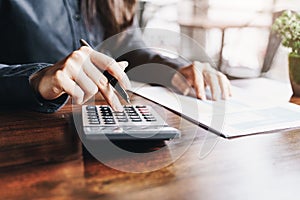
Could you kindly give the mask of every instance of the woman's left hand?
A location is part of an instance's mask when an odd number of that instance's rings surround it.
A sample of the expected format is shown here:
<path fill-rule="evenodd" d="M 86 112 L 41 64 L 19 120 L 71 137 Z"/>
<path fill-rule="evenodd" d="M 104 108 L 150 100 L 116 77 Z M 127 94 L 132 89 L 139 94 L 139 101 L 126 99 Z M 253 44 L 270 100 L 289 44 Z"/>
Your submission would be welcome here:
<path fill-rule="evenodd" d="M 173 86 L 177 88 L 181 92 L 186 96 L 192 92 L 190 88 L 193 87 L 195 90 L 195 94 L 198 99 L 206 100 L 205 86 L 209 86 L 211 93 L 212 100 L 227 99 L 231 96 L 231 86 L 229 81 L 225 75 L 211 67 L 209 63 L 203 63 L 196 61 L 190 65 L 186 67 L 182 68 L 173 76 L 172 81 Z"/>

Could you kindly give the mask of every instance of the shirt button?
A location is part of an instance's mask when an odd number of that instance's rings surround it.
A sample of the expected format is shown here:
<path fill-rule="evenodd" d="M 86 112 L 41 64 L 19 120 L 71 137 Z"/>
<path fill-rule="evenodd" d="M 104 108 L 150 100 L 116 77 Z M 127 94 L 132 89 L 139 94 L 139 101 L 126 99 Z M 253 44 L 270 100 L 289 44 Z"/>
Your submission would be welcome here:
<path fill-rule="evenodd" d="M 74 17 L 75 20 L 78 21 L 82 18 L 81 17 L 80 14 L 75 14 Z"/>

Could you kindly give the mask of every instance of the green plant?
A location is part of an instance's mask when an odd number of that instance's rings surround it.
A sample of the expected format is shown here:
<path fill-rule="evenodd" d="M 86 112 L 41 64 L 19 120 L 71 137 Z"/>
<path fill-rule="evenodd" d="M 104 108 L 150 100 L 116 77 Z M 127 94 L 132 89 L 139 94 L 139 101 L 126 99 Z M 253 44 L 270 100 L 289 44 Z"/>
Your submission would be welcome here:
<path fill-rule="evenodd" d="M 298 55 L 300 55 L 300 13 L 293 12 L 289 11 L 284 11 L 281 16 L 278 17 L 275 21 L 272 27 L 273 30 L 282 38 L 282 42 L 283 46 L 287 47 L 292 49 L 292 53 Z"/>

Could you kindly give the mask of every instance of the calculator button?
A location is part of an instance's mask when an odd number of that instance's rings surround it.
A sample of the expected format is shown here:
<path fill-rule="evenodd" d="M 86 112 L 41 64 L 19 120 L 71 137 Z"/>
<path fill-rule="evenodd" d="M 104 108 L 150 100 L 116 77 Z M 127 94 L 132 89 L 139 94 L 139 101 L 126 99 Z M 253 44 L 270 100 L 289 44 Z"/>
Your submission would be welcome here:
<path fill-rule="evenodd" d="M 135 113 L 137 112 L 133 109 L 131 110 L 125 110 L 127 114 L 128 113 Z"/>
<path fill-rule="evenodd" d="M 127 116 L 118 116 L 115 118 L 120 119 L 127 119 Z"/>
<path fill-rule="evenodd" d="M 104 124 L 108 125 L 117 124 L 115 122 L 104 122 Z"/>
<path fill-rule="evenodd" d="M 149 110 L 139 110 L 139 111 L 141 114 L 146 113 L 150 113 Z"/>
<path fill-rule="evenodd" d="M 148 116 L 152 116 L 152 114 L 148 113 L 143 113 L 142 116 L 147 117 Z"/>
<path fill-rule="evenodd" d="M 96 119 L 90 119 L 89 122 L 89 124 L 100 124 L 100 121 Z"/>
<path fill-rule="evenodd" d="M 86 106 L 86 110 L 89 111 L 96 111 L 96 106 Z"/>
<path fill-rule="evenodd" d="M 124 110 L 127 112 L 135 112 L 134 108 L 125 108 Z"/>
<path fill-rule="evenodd" d="M 133 106 L 131 105 L 125 105 L 124 108 L 133 108 Z"/>
<path fill-rule="evenodd" d="M 102 116 L 102 119 L 113 119 L 115 117 L 111 116 Z"/>
<path fill-rule="evenodd" d="M 118 122 L 128 122 L 128 119 L 126 118 L 122 119 L 118 119 Z"/>
<path fill-rule="evenodd" d="M 99 111 L 103 114 L 108 114 L 106 113 L 112 114 L 112 112 L 108 111 Z"/>
<path fill-rule="evenodd" d="M 97 113 L 97 111 L 95 110 L 89 110 L 87 111 L 88 115 L 90 113 Z"/>
<path fill-rule="evenodd" d="M 113 119 L 105 119 L 103 120 L 106 124 L 106 122 L 115 122 L 115 120 Z"/>
<path fill-rule="evenodd" d="M 87 116 L 90 117 L 98 117 L 98 114 L 96 113 L 88 113 Z"/>
<path fill-rule="evenodd" d="M 142 105 L 137 105 L 136 108 L 146 108 L 146 106 Z"/>
<path fill-rule="evenodd" d="M 154 118 L 152 119 L 146 119 L 147 122 L 151 122 L 158 121 Z"/>
<path fill-rule="evenodd" d="M 100 125 L 100 122 L 94 122 L 92 123 L 88 123 L 91 125 Z"/>
<path fill-rule="evenodd" d="M 113 114 L 116 116 L 125 116 L 125 113 L 123 112 L 114 112 Z"/>
<path fill-rule="evenodd" d="M 100 110 L 103 111 L 111 111 L 109 107 L 101 107 Z"/>
<path fill-rule="evenodd" d="M 88 116 L 88 119 L 99 119 L 99 117 L 97 116 Z"/>
<path fill-rule="evenodd" d="M 101 113 L 102 116 L 113 116 L 112 113 Z"/>
<path fill-rule="evenodd" d="M 113 119 L 104 119 L 104 122 L 114 122 L 116 121 L 112 118 Z"/>
<path fill-rule="evenodd" d="M 138 116 L 130 116 L 130 119 L 142 119 Z"/>
<path fill-rule="evenodd" d="M 97 113 L 96 109 L 95 111 L 88 111 L 85 113 L 89 114 L 93 114 Z"/>
<path fill-rule="evenodd" d="M 131 119 L 132 122 L 142 122 L 142 119 Z"/>
<path fill-rule="evenodd" d="M 150 119 L 155 119 L 155 117 L 151 116 L 149 116 L 151 117 L 147 116 L 143 118 L 147 119 L 145 120 Z"/>
<path fill-rule="evenodd" d="M 128 116 L 139 116 L 138 113 L 128 113 Z"/>

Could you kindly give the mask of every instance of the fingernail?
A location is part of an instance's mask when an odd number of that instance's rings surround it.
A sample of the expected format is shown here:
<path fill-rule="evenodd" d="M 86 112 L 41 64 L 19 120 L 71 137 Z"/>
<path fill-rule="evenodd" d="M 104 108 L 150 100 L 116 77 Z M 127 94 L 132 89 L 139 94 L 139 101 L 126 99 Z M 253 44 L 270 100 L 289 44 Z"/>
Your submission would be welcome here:
<path fill-rule="evenodd" d="M 116 103 L 113 107 L 114 110 L 118 112 L 123 112 L 124 110 L 123 106 L 121 104 L 117 104 L 116 106 Z"/>
<path fill-rule="evenodd" d="M 212 95 L 212 99 L 213 101 L 217 101 L 217 99 L 215 95 Z"/>
<path fill-rule="evenodd" d="M 183 94 L 183 95 L 187 96 L 190 92 L 190 90 L 191 89 L 188 88 L 184 89 Z"/>
<path fill-rule="evenodd" d="M 129 63 L 126 61 L 120 61 L 122 62 L 118 62 L 118 63 L 121 67 L 123 71 L 128 67 Z"/>

